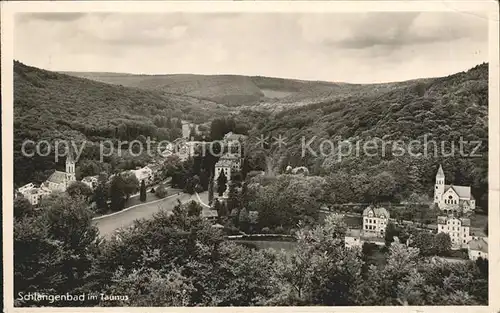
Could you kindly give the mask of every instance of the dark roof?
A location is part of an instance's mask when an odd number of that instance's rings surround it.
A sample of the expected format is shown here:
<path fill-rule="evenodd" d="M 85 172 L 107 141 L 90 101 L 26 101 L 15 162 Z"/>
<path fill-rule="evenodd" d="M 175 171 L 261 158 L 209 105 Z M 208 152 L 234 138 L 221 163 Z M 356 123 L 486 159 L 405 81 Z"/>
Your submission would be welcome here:
<path fill-rule="evenodd" d="M 57 170 L 46 180 L 53 183 L 61 184 L 65 182 L 66 178 L 66 174 L 65 172 L 57 171 Z"/>
<path fill-rule="evenodd" d="M 390 216 L 389 212 L 384 208 L 376 208 L 369 206 L 363 212 L 363 216 L 368 216 L 369 212 L 372 211 L 374 215 L 374 217 L 380 217 L 383 215 L 387 218 L 391 217 Z"/>
<path fill-rule="evenodd" d="M 471 193 L 471 189 L 470 186 L 463 186 L 449 185 L 445 185 L 445 192 L 449 190 L 450 188 L 454 190 L 456 192 L 460 199 L 474 199 Z"/>

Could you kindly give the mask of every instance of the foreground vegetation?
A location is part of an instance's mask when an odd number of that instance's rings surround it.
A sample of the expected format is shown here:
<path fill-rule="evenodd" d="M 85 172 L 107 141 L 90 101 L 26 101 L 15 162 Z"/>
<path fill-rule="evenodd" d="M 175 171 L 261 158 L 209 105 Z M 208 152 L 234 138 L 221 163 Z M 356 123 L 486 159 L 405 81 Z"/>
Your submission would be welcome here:
<path fill-rule="evenodd" d="M 82 293 L 98 293 L 127 296 L 128 300 L 103 301 L 40 303 L 16 300 L 16 306 L 48 305 L 53 306 L 228 306 L 327 305 L 474 305 L 487 303 L 487 265 L 482 261 L 453 264 L 430 260 L 422 255 L 420 250 L 397 242 L 391 244 L 385 263 L 374 262 L 367 253 L 369 249 L 345 249 L 343 243 L 346 226 L 339 217 L 332 215 L 321 225 L 299 227 L 296 233 L 297 246 L 291 251 L 255 250 L 224 240 L 222 233 L 200 217 L 201 207 L 194 202 L 177 206 L 171 215 L 163 211 L 150 220 L 138 221 L 132 229 L 121 231 L 120 236 L 106 242 L 99 238 L 97 229 L 91 225 L 91 215 L 84 201 L 63 196 L 56 197 L 39 212 L 25 211 L 16 216 L 14 228 L 14 266 L 15 294 L 33 292 L 49 294 Z"/>

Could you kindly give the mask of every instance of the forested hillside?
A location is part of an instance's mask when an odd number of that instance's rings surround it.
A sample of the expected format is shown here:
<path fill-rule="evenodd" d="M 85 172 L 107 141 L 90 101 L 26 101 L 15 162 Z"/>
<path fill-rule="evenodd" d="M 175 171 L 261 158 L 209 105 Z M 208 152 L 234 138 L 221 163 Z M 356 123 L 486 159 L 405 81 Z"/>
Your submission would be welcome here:
<path fill-rule="evenodd" d="M 488 139 L 488 64 L 481 64 L 470 70 L 441 78 L 420 80 L 384 86 L 366 85 L 358 93 L 342 98 L 289 109 L 272 115 L 247 111 L 239 116 L 244 121 L 252 118 L 256 126 L 253 139 L 262 134 L 269 136 L 285 135 L 287 144 L 285 148 L 279 149 L 275 146 L 270 151 L 275 167 L 282 170 L 288 165 L 297 166 L 308 166 L 314 174 L 329 175 L 339 202 L 355 200 L 364 201 L 402 199 L 413 191 L 432 196 L 435 175 L 438 165 L 443 163 L 447 184 L 471 185 L 475 196 L 481 206 L 487 206 Z M 337 149 L 337 140 L 348 140 L 353 144 L 360 142 L 362 147 L 365 142 L 374 139 L 379 151 L 372 156 L 363 153 L 346 156 L 338 153 L 338 149 L 326 150 L 326 155 L 315 156 L 309 153 L 302 157 L 302 137 L 307 142 L 315 138 L 309 147 L 317 152 L 323 139 L 331 139 Z M 411 149 L 422 154 L 413 156 L 408 153 L 400 155 L 391 152 L 393 142 L 403 140 L 396 145 L 407 147 L 413 139 L 420 143 Z M 465 155 L 461 155 L 459 144 L 462 137 L 464 141 L 482 142 L 474 156 L 470 155 L 478 144 L 474 143 L 464 144 Z M 383 143 L 387 144 L 385 155 L 381 152 Z M 454 154 L 450 155 L 451 145 L 455 145 Z"/>
<path fill-rule="evenodd" d="M 158 75 L 141 75 L 122 73 L 83 72 L 62 72 L 77 77 L 85 78 L 106 83 L 157 91 L 191 97 L 224 104 L 233 107 L 258 109 L 266 111 L 279 111 L 287 108 L 302 106 L 329 100 L 344 99 L 351 96 L 373 95 L 383 93 L 403 86 L 412 85 L 413 81 L 366 85 L 334 82 L 314 81 L 258 76 L 228 75 L 206 75 L 184 74 Z"/>
<path fill-rule="evenodd" d="M 188 74 L 166 75 L 140 75 L 109 73 L 103 73 L 67 72 L 67 74 L 107 83 L 139 88 L 147 90 L 152 90 L 188 96 L 208 100 L 233 106 L 258 102 L 264 95 L 259 88 L 255 85 L 250 77 L 234 75 L 196 75 Z"/>
<path fill-rule="evenodd" d="M 104 84 L 94 81 L 41 70 L 15 63 L 15 126 L 16 154 L 19 149 L 19 141 L 25 138 L 58 138 L 63 136 L 75 136 L 95 140 L 101 138 L 135 139 L 140 135 L 173 138 L 172 129 L 166 125 L 176 118 L 207 122 L 234 113 L 235 106 L 240 113 L 236 117 L 237 123 L 251 129 L 250 138 L 255 139 L 261 135 L 272 136 L 285 135 L 287 145 L 278 150 L 274 144 L 265 156 L 260 153 L 249 156 L 249 168 L 266 170 L 273 167 L 280 172 L 288 165 L 308 167 L 312 174 L 326 176 L 337 202 L 403 200 L 412 193 L 432 196 L 435 173 L 439 164 L 443 165 L 447 184 L 470 185 L 478 204 L 484 208 L 487 204 L 488 142 L 488 64 L 481 64 L 470 70 L 440 78 L 431 78 L 392 83 L 363 85 L 308 81 L 263 77 L 216 75 L 163 75 L 157 76 L 96 73 L 70 73 L 116 84 L 139 87 L 143 89 Z M 379 147 L 374 156 L 361 153 L 346 155 L 339 153 L 337 148 L 324 155 L 315 156 L 308 153 L 302 156 L 302 137 L 316 152 L 322 139 L 330 139 L 336 148 L 338 140 L 348 140 L 353 144 L 366 142 L 373 139 Z M 393 154 L 394 146 L 408 148 L 413 139 L 420 142 L 412 148 L 421 154 Z M 37 169 L 16 162 L 16 176 L 24 177 Z M 466 143 L 461 154 L 459 145 L 461 140 L 482 143 Z M 454 144 L 454 155 L 449 154 Z"/>

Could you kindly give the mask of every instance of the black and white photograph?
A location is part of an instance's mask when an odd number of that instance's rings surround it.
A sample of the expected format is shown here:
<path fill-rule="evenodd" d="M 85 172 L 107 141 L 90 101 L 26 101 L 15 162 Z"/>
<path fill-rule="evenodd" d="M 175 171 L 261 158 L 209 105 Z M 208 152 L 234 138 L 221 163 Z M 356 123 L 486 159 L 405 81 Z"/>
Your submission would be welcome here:
<path fill-rule="evenodd" d="M 315 307 L 412 307 L 473 306 L 477 312 L 499 311 L 493 278 L 499 271 L 498 124 L 498 30 L 498 3 L 478 1 L 477 6 L 443 5 L 420 10 L 397 2 L 370 10 L 375 5 L 356 0 L 347 11 L 338 4 L 286 2 L 262 5 L 243 1 L 219 3 L 133 3 L 91 1 L 33 6 L 2 2 L 2 94 L 4 261 L 6 305 L 13 308 L 180 307 Z"/>

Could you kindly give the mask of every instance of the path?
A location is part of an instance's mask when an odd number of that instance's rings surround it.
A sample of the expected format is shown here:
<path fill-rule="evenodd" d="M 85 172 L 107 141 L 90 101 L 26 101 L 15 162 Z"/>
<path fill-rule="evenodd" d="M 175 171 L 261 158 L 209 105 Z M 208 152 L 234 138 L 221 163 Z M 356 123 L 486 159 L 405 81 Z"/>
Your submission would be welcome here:
<path fill-rule="evenodd" d="M 147 219 L 152 217 L 157 212 L 163 209 L 171 212 L 179 200 L 184 203 L 193 200 L 198 201 L 198 197 L 195 195 L 191 195 L 184 193 L 180 193 L 179 195 L 175 194 L 159 200 L 130 207 L 118 212 L 93 219 L 93 224 L 96 225 L 99 230 L 101 236 L 109 238 L 117 229 L 124 227 L 130 226 L 138 219 Z M 201 197 L 205 196 L 203 192 Z"/>

